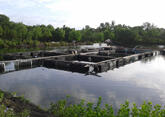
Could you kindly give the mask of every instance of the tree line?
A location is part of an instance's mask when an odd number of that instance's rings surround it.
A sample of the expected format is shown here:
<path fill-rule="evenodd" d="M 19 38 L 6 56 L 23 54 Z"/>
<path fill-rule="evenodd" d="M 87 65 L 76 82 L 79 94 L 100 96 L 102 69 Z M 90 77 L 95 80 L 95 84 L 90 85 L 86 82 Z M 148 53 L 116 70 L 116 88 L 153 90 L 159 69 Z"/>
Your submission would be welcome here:
<path fill-rule="evenodd" d="M 63 27 L 59 28 L 55 28 L 51 25 L 39 25 L 29 26 L 19 22 L 19 23 L 14 22 L 9 19 L 6 15 L 0 14 L 0 48 L 5 48 L 23 46 L 23 47 L 27 46 L 36 46 L 44 44 L 45 45 L 49 45 L 49 43 L 56 42 L 65 42 L 70 43 L 74 41 L 79 42 L 103 42 L 107 39 L 111 39 L 114 42 L 116 42 L 126 46 L 145 45 L 161 44 L 165 44 L 165 29 L 163 28 L 159 28 L 152 24 L 147 22 L 140 26 L 136 26 L 132 27 L 119 24 L 117 26 L 113 20 L 110 24 L 109 22 L 101 23 L 99 27 L 95 28 L 93 28 L 88 25 L 86 25 L 83 29 L 79 30 L 74 29 L 76 28 L 71 28 L 64 25 Z"/>

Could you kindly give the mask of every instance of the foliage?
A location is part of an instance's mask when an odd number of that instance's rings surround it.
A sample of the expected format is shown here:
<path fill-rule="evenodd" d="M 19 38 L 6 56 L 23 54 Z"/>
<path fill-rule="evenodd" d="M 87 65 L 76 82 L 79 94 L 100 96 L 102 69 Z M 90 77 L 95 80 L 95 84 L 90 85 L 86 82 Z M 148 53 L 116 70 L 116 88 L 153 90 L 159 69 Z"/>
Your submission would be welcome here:
<path fill-rule="evenodd" d="M 81 39 L 81 35 L 80 31 L 77 31 L 73 30 L 69 32 L 69 40 L 72 41 L 80 41 Z"/>
<path fill-rule="evenodd" d="M 0 38 L 3 34 L 3 30 L 1 26 L 0 27 Z"/>
<path fill-rule="evenodd" d="M 121 103 L 120 108 L 116 114 L 113 108 L 113 107 L 107 104 L 106 103 L 104 107 L 101 107 L 101 97 L 99 97 L 97 104 L 96 104 L 89 102 L 86 105 L 84 100 L 81 101 L 80 104 L 68 105 L 66 100 L 61 100 L 57 103 L 55 104 L 51 104 L 49 111 L 51 113 L 55 116 L 60 117 L 165 117 L 165 108 L 163 108 L 159 105 L 157 104 L 153 107 L 152 103 L 150 102 L 146 103 L 145 101 L 139 108 L 134 102 L 132 106 L 132 108 L 127 100 L 124 105 L 123 103 L 122 105 Z"/>
<path fill-rule="evenodd" d="M 130 105 L 129 101 L 125 101 L 125 103 L 120 105 L 120 107 L 117 111 L 113 109 L 112 105 L 105 104 L 103 107 L 102 103 L 102 99 L 103 98 L 99 97 L 97 103 L 86 102 L 83 100 L 78 104 L 70 104 L 67 102 L 68 96 L 67 99 L 61 100 L 54 104 L 53 103 L 51 104 L 49 109 L 44 112 L 49 112 L 51 116 L 52 115 L 56 117 L 165 117 L 165 107 L 160 106 L 162 105 L 156 104 L 157 105 L 153 106 L 152 102 L 146 102 L 146 101 L 138 107 L 135 103 L 131 104 Z M 13 109 L 11 108 L 6 107 L 3 103 L 3 100 L 5 100 L 4 95 L 5 94 L 0 91 L 0 117 L 30 117 L 29 114 L 30 112 L 26 110 L 20 113 L 15 113 Z M 23 101 L 23 102 L 27 100 L 22 96 L 18 98 Z M 16 94 L 17 93 L 13 93 L 14 98 Z"/>
<path fill-rule="evenodd" d="M 31 117 L 29 115 L 29 111 L 25 110 L 23 112 L 19 113 L 15 113 L 13 109 L 11 108 L 6 107 L 4 104 L 2 104 L 4 97 L 4 93 L 0 92 L 0 117 Z"/>
<path fill-rule="evenodd" d="M 54 32 L 53 30 L 53 37 L 52 41 L 64 41 L 65 39 L 65 31 L 63 29 L 57 28 L 57 30 L 56 28 Z"/>
<path fill-rule="evenodd" d="M 118 44 L 128 46 L 142 45 L 161 44 L 165 44 L 165 29 L 161 28 L 158 28 L 152 24 L 151 24 L 147 22 L 140 26 L 131 27 L 129 26 L 118 24 L 117 26 L 113 20 L 111 23 L 106 22 L 104 23 L 100 23 L 100 26 L 96 28 L 92 28 L 88 25 L 84 28 L 80 30 L 77 30 L 73 28 L 68 27 L 64 25 L 63 27 L 59 28 L 55 28 L 51 25 L 40 25 L 28 26 L 22 23 L 17 23 L 10 21 L 10 20 L 7 16 L 3 15 L 0 14 L 0 48 L 11 48 L 15 47 L 18 48 L 31 47 L 48 46 L 52 45 L 51 42 L 62 42 L 69 43 L 74 41 L 83 42 L 102 42 L 106 40 L 106 39 L 110 39 L 112 40 L 114 44 Z"/>

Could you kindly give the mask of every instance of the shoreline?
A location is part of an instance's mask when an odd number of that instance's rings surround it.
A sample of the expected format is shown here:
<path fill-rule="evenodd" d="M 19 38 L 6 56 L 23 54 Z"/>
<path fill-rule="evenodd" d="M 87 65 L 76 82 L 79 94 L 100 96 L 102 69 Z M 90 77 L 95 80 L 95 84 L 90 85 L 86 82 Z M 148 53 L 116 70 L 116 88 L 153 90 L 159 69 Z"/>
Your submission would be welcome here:
<path fill-rule="evenodd" d="M 1 103 L 0 101 L 0 105 L 3 104 L 8 108 L 12 108 L 13 109 L 15 113 L 20 113 L 24 111 L 25 110 L 31 111 L 30 112 L 30 117 L 55 117 L 48 112 L 48 111 L 43 109 L 36 105 L 32 103 L 28 100 L 23 97 L 19 97 L 15 96 L 8 92 L 4 91 L 3 92 L 0 88 L 0 94 L 4 94 L 4 98 L 3 99 Z"/>

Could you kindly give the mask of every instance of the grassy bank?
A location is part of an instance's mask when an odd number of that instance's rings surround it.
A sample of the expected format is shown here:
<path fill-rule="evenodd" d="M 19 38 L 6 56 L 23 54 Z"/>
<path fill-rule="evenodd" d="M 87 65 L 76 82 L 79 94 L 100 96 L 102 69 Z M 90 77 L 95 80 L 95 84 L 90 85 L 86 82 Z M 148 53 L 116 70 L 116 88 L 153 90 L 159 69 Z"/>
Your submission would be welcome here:
<path fill-rule="evenodd" d="M 112 105 L 105 104 L 105 106 L 101 108 L 101 97 L 99 97 L 98 101 L 96 104 L 89 102 L 81 101 L 80 104 L 72 104 L 68 105 L 66 100 L 61 100 L 59 101 L 55 104 L 51 104 L 49 109 L 45 110 L 44 110 L 33 104 L 28 101 L 22 97 L 18 97 L 14 96 L 16 94 L 5 93 L 7 92 L 0 91 L 0 116 L 3 117 L 165 117 L 165 108 L 158 104 L 154 105 L 153 106 L 151 102 L 145 102 L 140 106 L 139 107 L 134 103 L 130 104 L 127 100 L 124 104 L 121 104 L 120 108 L 117 113 L 115 113 Z"/>
<path fill-rule="evenodd" d="M 73 46 L 74 44 L 70 42 L 71 43 L 63 41 L 55 42 L 43 42 L 35 40 L 30 40 L 18 41 L 14 41 L 4 40 L 0 39 L 0 49 L 6 49 L 15 48 L 19 49 L 32 48 L 45 48 L 52 47 L 67 46 Z M 92 42 L 83 42 L 85 43 L 81 42 L 77 42 L 76 45 L 77 45 L 89 44 L 87 45 L 92 44 Z"/>
<path fill-rule="evenodd" d="M 32 40 L 18 41 L 12 41 L 4 40 L 0 39 L 0 49 L 9 48 L 7 49 L 14 48 L 20 49 L 23 48 L 42 48 L 51 47 L 66 46 L 70 45 L 70 43 L 64 42 L 63 41 L 59 42 L 41 42 L 36 40 Z"/>
<path fill-rule="evenodd" d="M 5 92 L 1 90 L 0 91 L 0 117 L 55 117 L 53 116 L 45 110 L 33 104 L 27 100 L 23 97 L 16 97 L 16 95 L 15 94 L 11 94 L 7 92 Z"/>

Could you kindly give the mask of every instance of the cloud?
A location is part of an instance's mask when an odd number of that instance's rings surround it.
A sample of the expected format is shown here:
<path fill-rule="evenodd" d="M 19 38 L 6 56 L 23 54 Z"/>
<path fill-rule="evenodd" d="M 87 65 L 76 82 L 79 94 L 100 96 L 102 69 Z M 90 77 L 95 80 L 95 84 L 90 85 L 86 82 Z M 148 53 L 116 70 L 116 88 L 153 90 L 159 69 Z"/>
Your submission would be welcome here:
<path fill-rule="evenodd" d="M 56 21 L 56 25 L 60 26 L 65 25 L 73 27 L 84 27 L 85 25 L 89 25 L 93 27 L 97 27 L 101 22 L 111 22 L 113 19 L 117 23 L 129 25 L 133 26 L 138 25 L 140 25 L 145 22 L 148 21 L 157 25 L 161 27 L 165 27 L 164 21 L 165 17 L 163 16 L 165 8 L 163 5 L 164 5 L 164 0 L 157 0 L 159 1 L 151 0 L 133 0 L 135 1 L 129 0 L 18 0 L 13 2 L 13 0 L 0 0 L 0 6 L 1 10 L 0 11 L 5 13 L 10 16 L 14 14 L 14 17 L 21 17 L 24 22 L 27 23 L 26 18 L 23 18 L 22 17 L 26 17 L 22 14 L 25 14 L 31 16 L 31 19 L 34 19 L 34 22 L 30 20 L 30 24 L 35 24 L 36 20 L 40 25 L 43 21 L 41 20 L 36 19 L 35 20 L 35 16 L 41 17 L 45 19 L 44 23 L 48 24 L 50 22 L 50 18 L 51 18 Z"/>
<path fill-rule="evenodd" d="M 165 100 L 165 89 L 164 91 L 165 85 L 165 81 L 164 76 L 165 66 L 164 68 L 165 63 L 164 58 L 161 56 L 157 56 L 156 59 L 154 59 L 144 64 L 144 63 L 139 61 L 135 63 L 130 64 L 120 68 L 121 69 L 114 69 L 114 71 L 108 71 L 108 73 L 102 73 L 104 77 L 104 80 L 110 80 L 120 82 L 118 81 L 125 83 L 123 82 L 128 82 L 132 84 L 136 87 L 141 88 L 150 89 L 157 92 L 155 93 L 158 93 L 157 97 L 158 95 L 163 103 Z M 116 75 L 117 74 L 119 75 Z"/>
<path fill-rule="evenodd" d="M 46 7 L 45 6 L 46 4 L 50 4 L 51 0 L 18 0 L 14 2 L 12 1 L 14 0 L 0 0 L 0 4 L 1 10 L 0 8 L 0 13 L 2 13 L 10 17 L 11 21 L 20 22 L 22 22 L 28 25 L 44 24 L 46 25 L 51 24 L 55 26 L 56 27 L 62 25 L 63 25 L 63 21 L 59 16 L 59 15 L 54 13 L 54 14 Z"/>
<path fill-rule="evenodd" d="M 73 89 L 72 88 L 72 93 L 73 91 L 72 96 L 75 97 L 77 99 L 81 100 L 82 99 L 89 102 L 97 102 L 97 99 L 99 98 L 95 97 L 97 96 L 91 93 L 89 93 L 85 90 L 81 89 L 75 89 L 77 90 Z"/>
<path fill-rule="evenodd" d="M 11 6 L 15 7 L 14 6 L 18 8 L 32 7 L 32 6 L 36 5 L 35 2 L 33 2 L 29 0 L 30 1 L 22 0 L 18 0 L 13 2 L 13 0 L 0 0 L 0 3 L 6 6 Z M 12 8 L 13 7 L 11 7 L 11 8 Z"/>
<path fill-rule="evenodd" d="M 120 23 L 132 25 L 140 25 L 144 22 L 149 21 L 158 23 L 158 19 L 160 21 L 157 16 L 164 18 L 162 15 L 159 14 L 163 13 L 164 6 L 163 8 L 162 0 L 159 0 L 159 2 L 152 0 L 145 0 L 147 1 L 139 0 L 134 0 L 136 1 L 128 0 L 82 0 L 84 1 L 76 0 L 60 0 L 60 1 L 45 5 L 54 12 L 59 12 L 64 13 L 68 15 L 66 23 L 70 25 L 78 26 L 79 25 L 91 25 L 95 27 L 100 23 L 102 22 L 106 22 L 106 21 L 110 22 L 113 20 Z M 156 7 L 159 6 L 161 7 Z"/>

